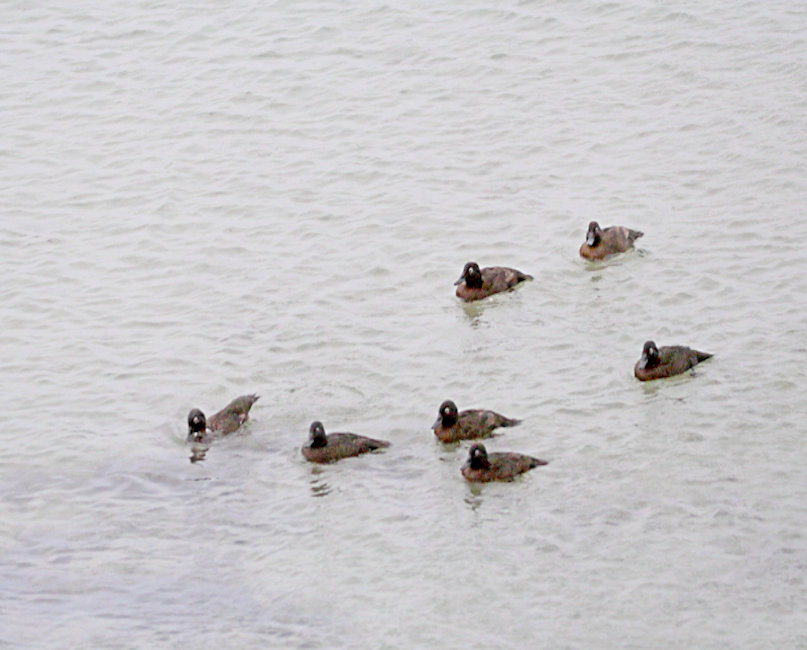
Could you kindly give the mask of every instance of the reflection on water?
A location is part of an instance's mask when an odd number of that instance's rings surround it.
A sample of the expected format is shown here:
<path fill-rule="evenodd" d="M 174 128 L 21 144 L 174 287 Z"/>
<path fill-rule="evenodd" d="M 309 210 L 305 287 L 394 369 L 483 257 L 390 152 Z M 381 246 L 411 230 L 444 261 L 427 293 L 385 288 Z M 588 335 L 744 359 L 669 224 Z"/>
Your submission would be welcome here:
<path fill-rule="evenodd" d="M 482 496 L 483 486 L 481 483 L 471 482 L 467 482 L 468 487 L 468 491 L 464 499 L 465 503 L 470 507 L 472 511 L 477 511 L 481 506 L 483 502 Z"/>
<path fill-rule="evenodd" d="M 586 259 L 581 257 L 580 259 L 583 263 L 583 267 L 586 271 L 591 272 L 605 271 L 610 267 L 617 267 L 629 263 L 634 257 L 645 257 L 647 253 L 646 249 L 634 248 L 625 252 L 612 255 L 603 259 L 593 260 Z M 601 275 L 597 275 L 592 278 L 593 281 L 600 281 L 604 277 Z"/>
<path fill-rule="evenodd" d="M 669 387 L 684 384 L 700 377 L 705 374 L 706 369 L 693 368 L 683 373 L 669 377 L 646 381 L 635 380 L 641 387 L 645 394 L 652 397 L 658 396 L 662 396 L 669 400 L 685 402 L 685 396 L 665 394 L 665 386 L 668 391 Z"/>
<path fill-rule="evenodd" d="M 324 479 L 325 470 L 320 467 L 313 467 L 311 472 L 312 476 L 309 486 L 310 484 L 311 495 L 314 497 L 322 497 L 326 496 L 332 492 L 332 487 Z"/>
<path fill-rule="evenodd" d="M 481 322 L 480 318 L 484 312 L 485 306 L 484 301 L 476 301 L 471 303 L 462 302 L 461 305 L 463 311 L 468 320 L 471 327 L 476 328 L 480 326 Z"/>
<path fill-rule="evenodd" d="M 203 461 L 209 448 L 208 446 L 196 443 L 191 445 L 191 454 L 189 458 L 191 463 L 194 463 Z"/>
<path fill-rule="evenodd" d="M 494 314 L 498 310 L 502 308 L 503 304 L 510 306 L 514 303 L 518 306 L 524 297 L 520 294 L 527 288 L 520 285 L 512 289 L 493 295 L 483 299 L 471 302 L 459 301 L 458 302 L 470 324 L 472 328 L 478 328 L 483 325 L 489 325 L 481 317 L 489 310 L 493 310 Z"/>
<path fill-rule="evenodd" d="M 441 456 L 441 460 L 445 460 L 449 458 L 453 458 L 458 449 L 461 447 L 462 443 L 461 441 L 446 442 L 441 442 L 435 435 L 435 440 L 446 454 Z"/>

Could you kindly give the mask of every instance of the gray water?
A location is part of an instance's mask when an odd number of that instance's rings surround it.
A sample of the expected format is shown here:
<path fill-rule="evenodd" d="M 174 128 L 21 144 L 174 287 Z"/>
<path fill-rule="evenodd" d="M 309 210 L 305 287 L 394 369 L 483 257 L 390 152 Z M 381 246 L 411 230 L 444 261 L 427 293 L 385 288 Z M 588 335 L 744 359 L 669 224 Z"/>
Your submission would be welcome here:
<path fill-rule="evenodd" d="M 4 3 L 0 65 L 0 256 L 3 327 L 0 349 L 4 451 L 0 459 L 0 641 L 2 647 L 325 647 L 760 648 L 807 647 L 805 378 L 807 82 L 807 7 L 802 3 L 515 2 L 345 3 L 316 1 L 268 3 Z M 528 453 L 551 461 L 512 483 L 471 486 L 458 473 L 469 446 L 442 447 L 428 429 L 446 398 L 524 419 L 487 447 Z M 192 406 L 211 414 L 236 395 L 261 393 L 245 430 L 212 446 L 202 462 L 189 463 L 185 418 Z M 331 431 L 348 430 L 391 440 L 390 450 L 324 467 L 306 465 L 298 451 L 314 418 Z M 714 352 L 694 374 L 640 385 L 631 370 L 648 338 Z M 455 299 L 452 284 L 467 261 L 518 268 L 536 277 L 519 290 L 468 306 Z M 590 219 L 643 230 L 637 250 L 603 264 L 586 263 L 576 255 Z"/>

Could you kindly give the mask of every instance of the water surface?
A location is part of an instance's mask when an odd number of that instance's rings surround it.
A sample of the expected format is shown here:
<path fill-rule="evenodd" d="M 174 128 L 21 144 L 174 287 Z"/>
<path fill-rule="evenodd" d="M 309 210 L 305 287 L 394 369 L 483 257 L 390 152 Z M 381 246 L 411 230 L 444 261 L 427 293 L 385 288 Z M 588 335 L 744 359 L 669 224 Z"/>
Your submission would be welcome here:
<path fill-rule="evenodd" d="M 675 647 L 805 647 L 807 476 L 805 373 L 807 82 L 804 71 L 807 10 L 787 2 L 668 6 L 652 2 L 412 4 L 310 2 L 241 5 L 144 2 L 92 5 L 7 3 L 2 31 L 0 242 L 4 335 L 0 341 L 5 453 L 0 458 L 0 645 L 11 647 Z M 510 484 L 468 486 L 458 473 L 468 448 L 439 446 L 428 428 L 447 397 L 463 408 L 488 407 L 524 421 L 487 446 L 537 455 L 551 463 Z M 211 414 L 238 394 L 261 393 L 246 430 L 212 447 L 201 462 L 190 463 L 184 419 L 192 406 Z M 350 430 L 392 441 L 388 452 L 314 468 L 298 454 L 314 418 L 333 431 Z M 452 284 L 467 261 L 514 266 L 536 277 L 520 290 L 469 306 L 454 299 Z M 694 375 L 641 385 L 631 372 L 646 338 L 715 353 Z M 638 250 L 604 264 L 585 264 L 576 254 L 591 218 L 643 230 Z"/>

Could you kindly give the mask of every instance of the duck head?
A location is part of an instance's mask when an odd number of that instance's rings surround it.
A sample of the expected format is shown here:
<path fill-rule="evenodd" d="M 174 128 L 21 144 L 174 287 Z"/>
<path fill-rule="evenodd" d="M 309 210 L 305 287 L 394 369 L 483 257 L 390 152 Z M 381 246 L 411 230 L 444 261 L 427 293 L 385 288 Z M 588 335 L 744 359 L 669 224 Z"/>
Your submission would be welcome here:
<path fill-rule="evenodd" d="M 466 465 L 473 469 L 486 469 L 491 466 L 488 457 L 486 449 L 484 445 L 480 443 L 474 443 L 469 450 L 469 456 Z"/>
<path fill-rule="evenodd" d="M 596 221 L 591 221 L 588 227 L 587 233 L 586 244 L 590 247 L 594 247 L 599 243 L 602 231 L 599 225 Z"/>
<path fill-rule="evenodd" d="M 198 442 L 204 439 L 206 428 L 206 418 L 202 411 L 198 409 L 192 409 L 189 413 L 187 418 L 188 424 L 188 433 L 187 440 L 190 441 Z"/>
<path fill-rule="evenodd" d="M 464 267 L 462 274 L 459 279 L 455 282 L 455 286 L 460 284 L 464 281 L 467 287 L 472 288 L 481 288 L 483 284 L 481 271 L 479 265 L 474 262 L 468 262 Z"/>
<path fill-rule="evenodd" d="M 639 364 L 639 369 L 645 369 L 655 367 L 659 362 L 659 351 L 656 345 L 653 341 L 646 341 L 643 347 L 642 355 Z"/>
<path fill-rule="evenodd" d="M 327 439 L 324 427 L 320 421 L 315 421 L 311 423 L 309 430 L 309 447 L 314 448 L 320 448 L 327 445 Z"/>
<path fill-rule="evenodd" d="M 450 400 L 446 400 L 441 405 L 438 412 L 438 417 L 432 426 L 432 429 L 436 429 L 441 426 L 444 428 L 450 428 L 458 421 L 458 410 L 456 404 Z"/>

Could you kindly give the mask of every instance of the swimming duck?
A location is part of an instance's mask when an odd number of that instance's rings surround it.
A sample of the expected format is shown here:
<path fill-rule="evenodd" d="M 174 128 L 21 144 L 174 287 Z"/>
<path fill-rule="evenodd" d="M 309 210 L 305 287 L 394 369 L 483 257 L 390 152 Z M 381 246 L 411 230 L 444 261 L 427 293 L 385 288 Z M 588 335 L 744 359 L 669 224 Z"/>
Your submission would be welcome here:
<path fill-rule="evenodd" d="M 352 433 L 334 433 L 326 435 L 322 422 L 315 421 L 310 425 L 308 442 L 301 449 L 304 457 L 310 462 L 323 463 L 332 463 L 344 458 L 355 456 L 390 446 L 389 442 L 371 438 Z"/>
<path fill-rule="evenodd" d="M 666 346 L 658 348 L 653 340 L 644 343 L 642 355 L 639 361 L 635 364 L 634 371 L 636 378 L 642 381 L 646 381 L 673 376 L 683 373 L 697 364 L 713 356 L 712 354 L 699 351 L 683 346 Z"/>
<path fill-rule="evenodd" d="M 532 276 L 511 268 L 503 267 L 488 267 L 481 269 L 476 262 L 468 262 L 464 267 L 462 274 L 458 280 L 453 284 L 457 285 L 456 296 L 467 302 L 479 300 L 500 292 L 506 291 L 526 280 L 532 280 Z"/>
<path fill-rule="evenodd" d="M 506 417 L 493 411 L 480 409 L 470 409 L 459 412 L 455 402 L 446 399 L 440 406 L 437 419 L 432 426 L 435 435 L 441 442 L 448 443 L 469 439 L 492 437 L 494 429 L 501 427 L 509 427 L 518 425 L 520 420 Z"/>
<path fill-rule="evenodd" d="M 621 226 L 613 226 L 602 229 L 596 221 L 591 221 L 588 228 L 586 241 L 581 245 L 579 253 L 582 257 L 592 260 L 599 260 L 613 254 L 625 252 L 632 248 L 636 239 L 642 237 L 644 233 Z"/>
<path fill-rule="evenodd" d="M 511 480 L 516 476 L 538 466 L 546 465 L 548 462 L 527 455 L 511 452 L 494 452 L 488 453 L 484 445 L 480 443 L 476 443 L 471 446 L 468 459 L 461 469 L 461 473 L 466 480 L 476 482 L 487 482 L 497 480 L 507 481 Z"/>
<path fill-rule="evenodd" d="M 188 416 L 188 431 L 187 441 L 200 442 L 206 439 L 209 433 L 216 433 L 223 436 L 236 431 L 242 424 L 248 420 L 250 408 L 260 398 L 257 394 L 239 396 L 215 414 L 207 421 L 204 414 L 200 409 L 192 409 Z"/>

